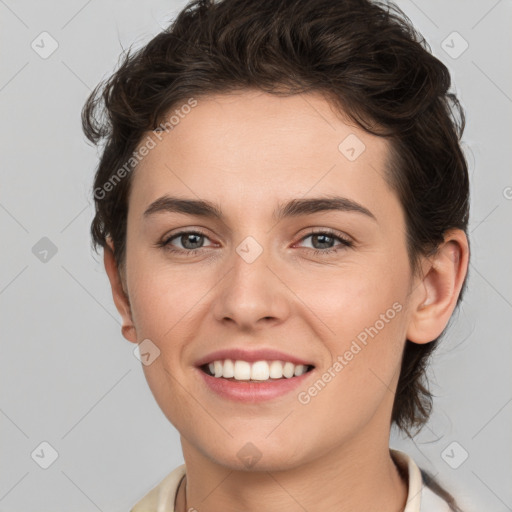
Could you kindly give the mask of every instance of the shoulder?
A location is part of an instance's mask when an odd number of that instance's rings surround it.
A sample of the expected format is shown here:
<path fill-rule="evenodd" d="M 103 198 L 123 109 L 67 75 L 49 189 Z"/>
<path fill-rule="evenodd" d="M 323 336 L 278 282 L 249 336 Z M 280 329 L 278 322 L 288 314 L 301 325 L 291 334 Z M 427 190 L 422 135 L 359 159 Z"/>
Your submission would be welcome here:
<path fill-rule="evenodd" d="M 174 504 L 177 490 L 182 479 L 185 475 L 186 471 L 185 465 L 183 464 L 172 471 L 158 484 L 152 488 L 131 508 L 130 512 L 157 512 L 163 510 L 167 512 L 174 512 Z"/>
<path fill-rule="evenodd" d="M 453 497 L 448 493 L 425 471 L 419 468 L 413 459 L 407 453 L 396 450 L 390 449 L 391 455 L 402 475 L 408 483 L 408 493 L 406 506 L 403 512 L 452 512 L 458 509 L 454 509 L 449 505 L 454 502 Z"/>

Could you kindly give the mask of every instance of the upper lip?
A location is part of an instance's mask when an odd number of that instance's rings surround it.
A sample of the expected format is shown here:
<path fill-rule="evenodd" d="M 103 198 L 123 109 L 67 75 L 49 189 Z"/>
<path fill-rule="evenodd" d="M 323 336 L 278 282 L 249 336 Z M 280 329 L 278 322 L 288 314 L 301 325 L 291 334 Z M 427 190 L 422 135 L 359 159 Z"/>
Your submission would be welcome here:
<path fill-rule="evenodd" d="M 218 360 L 230 359 L 234 361 L 239 360 L 250 362 L 263 361 L 261 360 L 269 361 L 282 360 L 280 361 L 291 362 L 296 365 L 313 366 L 313 363 L 307 361 L 290 354 L 287 354 L 274 349 L 264 349 L 250 350 L 239 348 L 234 348 L 230 349 L 225 349 L 216 351 L 202 357 L 196 362 L 196 366 L 202 366 Z"/>

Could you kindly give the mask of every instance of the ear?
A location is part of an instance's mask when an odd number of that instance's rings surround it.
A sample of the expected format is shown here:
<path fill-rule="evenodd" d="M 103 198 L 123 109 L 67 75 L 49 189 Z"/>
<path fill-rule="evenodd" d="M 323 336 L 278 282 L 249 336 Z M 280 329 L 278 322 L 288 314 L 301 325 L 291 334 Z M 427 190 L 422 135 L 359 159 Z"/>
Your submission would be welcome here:
<path fill-rule="evenodd" d="M 431 342 L 441 335 L 447 324 L 457 304 L 457 300 L 467 273 L 469 257 L 469 247 L 466 235 L 461 229 L 453 229 L 446 233 L 443 243 L 433 257 L 425 258 L 423 267 L 424 271 L 422 276 L 417 278 L 412 296 L 410 313 L 411 317 L 407 332 L 407 338 L 412 342 L 420 344 Z"/>
<path fill-rule="evenodd" d="M 122 318 L 123 323 L 122 328 L 122 334 L 129 342 L 137 343 L 137 338 L 131 312 L 131 308 L 128 296 L 123 286 L 123 278 L 115 260 L 113 251 L 114 247 L 110 236 L 104 248 L 104 266 L 110 282 L 114 302 L 116 307 Z"/>

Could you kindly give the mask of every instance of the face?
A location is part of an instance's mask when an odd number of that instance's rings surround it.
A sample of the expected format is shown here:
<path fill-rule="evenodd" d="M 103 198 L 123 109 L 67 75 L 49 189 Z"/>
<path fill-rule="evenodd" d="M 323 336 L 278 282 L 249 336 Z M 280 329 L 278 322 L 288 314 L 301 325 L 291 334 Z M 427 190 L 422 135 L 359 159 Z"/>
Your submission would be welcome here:
<path fill-rule="evenodd" d="M 410 292 L 414 285 L 407 256 L 404 215 L 398 198 L 385 179 L 388 142 L 345 122 L 320 95 L 310 94 L 280 98 L 258 91 L 201 98 L 171 131 L 149 134 L 155 143 L 134 172 L 128 212 L 125 276 L 135 334 L 130 341 L 150 340 L 154 361 L 143 367 L 149 386 L 164 414 L 178 430 L 189 452 L 227 467 L 241 468 L 247 465 L 244 453 L 260 458 L 258 469 L 292 468 L 366 440 L 388 437 L 391 409 L 408 325 Z M 250 383 L 209 376 L 197 365 L 228 357 L 215 351 L 237 351 L 227 355 L 238 361 L 239 377 L 250 360 L 302 362 L 314 368 L 300 376 Z M 217 208 L 217 216 L 204 209 L 159 199 L 165 197 L 190 201 L 204 201 Z M 264 378 L 270 366 L 258 364 Z"/>

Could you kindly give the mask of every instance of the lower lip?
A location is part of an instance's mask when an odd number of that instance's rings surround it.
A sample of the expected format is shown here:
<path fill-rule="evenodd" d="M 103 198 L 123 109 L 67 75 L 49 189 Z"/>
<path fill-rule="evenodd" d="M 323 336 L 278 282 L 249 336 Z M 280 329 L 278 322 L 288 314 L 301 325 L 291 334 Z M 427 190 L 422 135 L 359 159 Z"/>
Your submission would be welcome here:
<path fill-rule="evenodd" d="M 269 400 L 283 396 L 298 388 L 314 371 L 314 369 L 297 377 L 277 379 L 272 381 L 253 382 L 228 380 L 211 376 L 200 369 L 197 369 L 208 387 L 218 395 L 224 398 L 239 402 L 252 403 L 260 402 Z"/>

